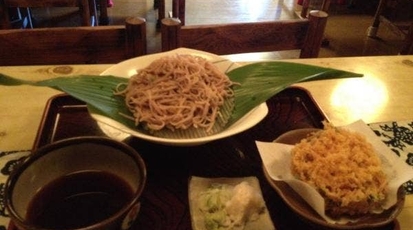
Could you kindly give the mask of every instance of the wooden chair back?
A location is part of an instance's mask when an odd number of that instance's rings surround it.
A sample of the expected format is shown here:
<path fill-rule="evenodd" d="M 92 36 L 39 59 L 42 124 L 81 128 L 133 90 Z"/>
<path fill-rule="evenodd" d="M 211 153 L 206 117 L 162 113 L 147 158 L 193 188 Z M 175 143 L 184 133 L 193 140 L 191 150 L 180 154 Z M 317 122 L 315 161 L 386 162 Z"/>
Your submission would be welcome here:
<path fill-rule="evenodd" d="M 301 49 L 300 58 L 304 58 L 317 57 L 320 49 L 327 20 L 328 14 L 322 11 L 311 11 L 308 18 L 262 22 L 201 25 L 182 26 L 179 19 L 175 18 L 167 18 L 162 20 L 162 26 L 161 30 L 162 36 L 162 50 L 165 51 L 181 47 L 191 48 L 205 51 L 221 55 L 228 54 L 290 50 Z"/>
<path fill-rule="evenodd" d="M 97 63 L 116 63 L 129 58 L 146 54 L 146 21 L 142 18 L 127 18 L 125 25 L 90 27 L 68 27 L 50 28 L 18 29 L 0 30 L 0 65 L 31 65 L 54 64 L 74 64 Z"/>
<path fill-rule="evenodd" d="M 28 14 L 30 27 L 33 28 L 31 21 L 31 17 L 30 8 L 36 8 L 59 7 L 78 7 L 80 11 L 82 20 L 81 23 L 82 26 L 91 26 L 96 25 L 96 7 L 95 0 L 0 0 L 0 16 L 1 24 L 0 22 L 1 29 L 7 29 L 12 28 L 8 11 L 9 8 L 23 8 L 27 10 Z"/>
<path fill-rule="evenodd" d="M 328 10 L 330 6 L 331 0 L 322 0 L 322 1 L 319 8 L 315 9 L 311 9 L 310 6 L 310 1 L 312 0 L 303 0 L 300 12 L 298 12 L 298 16 L 302 18 L 304 18 L 308 17 L 308 13 L 312 10 L 320 10 L 326 12 L 328 12 Z M 182 25 L 185 25 L 185 16 L 186 0 L 172 0 L 172 17 L 177 18 L 181 21 Z M 163 2 L 164 5 L 165 0 L 157 0 Z M 160 18 L 163 19 L 164 17 Z"/>

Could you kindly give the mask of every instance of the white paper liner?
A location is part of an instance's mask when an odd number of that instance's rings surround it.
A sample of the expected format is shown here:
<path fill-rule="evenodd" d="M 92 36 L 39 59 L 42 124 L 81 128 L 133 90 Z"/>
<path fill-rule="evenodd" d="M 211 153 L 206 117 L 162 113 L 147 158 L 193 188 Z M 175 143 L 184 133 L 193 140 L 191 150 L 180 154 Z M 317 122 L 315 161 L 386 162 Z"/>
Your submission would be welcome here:
<path fill-rule="evenodd" d="M 295 146 L 272 142 L 264 142 L 256 141 L 257 146 L 266 171 L 273 180 L 279 181 L 283 181 L 289 184 L 309 205 L 313 207 L 316 212 L 328 222 L 334 224 L 344 224 L 350 221 L 358 221 L 355 219 L 333 219 L 325 214 L 325 205 L 323 197 L 310 185 L 302 181 L 295 178 L 291 173 L 290 165 L 291 161 L 291 149 Z M 391 208 L 397 201 L 397 191 L 400 186 L 407 181 L 413 178 L 413 168 L 408 165 L 391 151 L 362 120 L 360 120 L 343 127 L 356 132 L 363 134 L 372 145 L 382 161 L 384 170 L 387 176 L 389 183 L 389 192 L 384 204 L 383 203 L 382 211 Z"/>

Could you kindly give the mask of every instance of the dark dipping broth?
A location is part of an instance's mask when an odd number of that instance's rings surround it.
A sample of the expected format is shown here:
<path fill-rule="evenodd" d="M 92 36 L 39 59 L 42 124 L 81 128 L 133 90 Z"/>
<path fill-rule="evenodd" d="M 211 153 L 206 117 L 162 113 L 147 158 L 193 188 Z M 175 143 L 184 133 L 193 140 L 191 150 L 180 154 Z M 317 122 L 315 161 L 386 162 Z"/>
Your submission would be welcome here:
<path fill-rule="evenodd" d="M 37 193 L 30 202 L 26 218 L 31 223 L 42 228 L 61 229 L 68 229 L 85 227 L 99 222 L 111 216 L 121 209 L 126 204 L 132 200 L 134 192 L 129 184 L 123 179 L 111 173 L 100 171 L 81 171 L 60 177 L 48 184 L 39 191 Z"/>

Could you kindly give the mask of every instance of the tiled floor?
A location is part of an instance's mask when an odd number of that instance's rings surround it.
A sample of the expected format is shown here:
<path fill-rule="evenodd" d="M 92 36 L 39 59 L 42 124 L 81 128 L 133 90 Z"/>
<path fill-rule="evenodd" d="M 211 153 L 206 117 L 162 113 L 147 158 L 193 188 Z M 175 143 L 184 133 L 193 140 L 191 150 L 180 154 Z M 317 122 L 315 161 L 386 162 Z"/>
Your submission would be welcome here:
<path fill-rule="evenodd" d="M 329 11 L 329 16 L 325 36 L 329 44 L 322 49 L 318 57 L 389 55 L 397 55 L 400 49 L 402 42 L 402 38 L 383 25 L 379 28 L 378 37 L 374 39 L 367 37 L 367 31 L 373 21 L 373 17 L 378 1 L 379 0 L 354 0 L 355 6 L 333 4 L 334 0 Z M 186 24 L 202 24 L 276 20 L 288 19 L 294 17 L 294 11 L 296 4 L 296 0 L 191 0 L 186 2 Z M 108 9 L 111 24 L 118 24 L 123 23 L 124 18 L 128 16 L 136 16 L 145 17 L 147 21 L 148 48 L 148 52 L 152 53 L 160 51 L 160 32 L 156 29 L 157 13 L 153 6 L 153 0 L 114 0 L 114 6 Z M 65 14 L 59 13 L 55 13 L 51 10 L 42 10 L 36 9 L 32 12 L 39 26 L 74 24 L 77 20 L 72 16 L 76 14 L 76 10 L 70 12 Z M 296 53 L 269 53 L 252 56 L 254 58 L 292 58 L 296 57 Z M 48 15 L 55 18 L 54 24 L 47 23 L 43 20 Z M 171 0 L 166 0 L 166 11 L 171 11 Z"/>

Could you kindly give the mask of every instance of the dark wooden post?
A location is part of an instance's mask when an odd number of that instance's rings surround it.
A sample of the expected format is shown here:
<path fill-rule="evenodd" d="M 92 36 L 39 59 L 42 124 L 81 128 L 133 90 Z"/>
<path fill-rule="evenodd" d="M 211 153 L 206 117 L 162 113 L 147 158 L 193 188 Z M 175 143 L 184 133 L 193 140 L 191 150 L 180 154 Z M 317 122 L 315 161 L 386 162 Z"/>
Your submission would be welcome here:
<path fill-rule="evenodd" d="M 0 0 L 0 29 L 7 29 L 11 28 L 10 24 L 9 19 L 8 7 L 5 5 L 4 0 Z"/>
<path fill-rule="evenodd" d="M 407 33 L 405 38 L 403 47 L 402 48 L 400 54 L 403 55 L 413 54 L 413 23 L 411 23 L 408 33 Z"/>
<path fill-rule="evenodd" d="M 173 0 L 172 3 L 172 17 L 177 18 L 179 18 L 181 22 L 181 25 L 184 26 L 185 24 L 185 9 L 186 1 L 184 0 Z"/>
<path fill-rule="evenodd" d="M 300 56 L 300 58 L 302 58 L 317 57 L 319 52 L 324 35 L 324 33 L 327 21 L 328 15 L 325 11 L 314 10 L 309 13 L 308 19 L 310 23 L 309 30 L 306 39 L 307 40 L 306 44 L 307 44 L 302 50 Z"/>
<path fill-rule="evenodd" d="M 300 16 L 303 18 L 307 18 L 307 16 L 309 5 L 310 0 L 303 0 L 302 3 L 302 8 Z"/>
<path fill-rule="evenodd" d="M 166 51 L 175 49 L 181 46 L 180 41 L 180 33 L 181 23 L 179 19 L 177 18 L 166 18 L 162 20 L 161 31 L 162 47 L 162 51 Z"/>
<path fill-rule="evenodd" d="M 147 53 L 146 40 L 146 21 L 144 18 L 136 17 L 128 17 L 125 22 L 126 30 L 127 47 L 128 51 L 128 58 L 144 55 Z"/>

